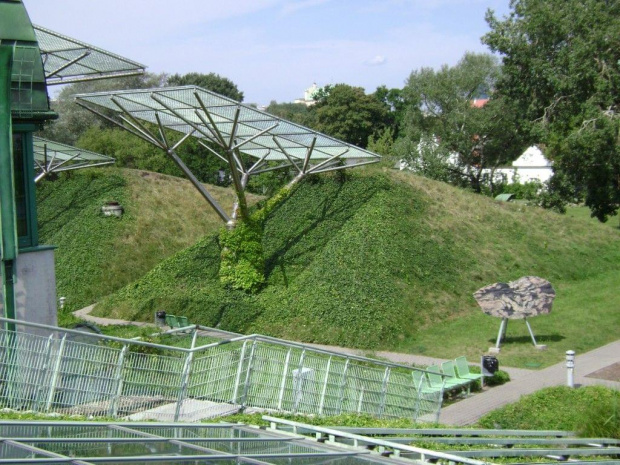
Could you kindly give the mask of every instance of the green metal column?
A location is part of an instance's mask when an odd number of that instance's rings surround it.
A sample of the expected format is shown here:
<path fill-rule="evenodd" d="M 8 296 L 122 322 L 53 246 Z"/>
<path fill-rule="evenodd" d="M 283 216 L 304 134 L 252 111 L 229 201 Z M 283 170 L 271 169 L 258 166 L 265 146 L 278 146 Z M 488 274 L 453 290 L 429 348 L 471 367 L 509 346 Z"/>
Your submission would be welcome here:
<path fill-rule="evenodd" d="M 16 225 L 16 211 L 14 193 L 14 177 L 12 143 L 11 98 L 11 78 L 12 72 L 13 50 L 12 46 L 0 45 L 0 229 L 1 233 L 0 250 L 4 313 L 9 318 L 15 318 L 14 281 L 14 261 L 17 256 L 18 247 Z"/>

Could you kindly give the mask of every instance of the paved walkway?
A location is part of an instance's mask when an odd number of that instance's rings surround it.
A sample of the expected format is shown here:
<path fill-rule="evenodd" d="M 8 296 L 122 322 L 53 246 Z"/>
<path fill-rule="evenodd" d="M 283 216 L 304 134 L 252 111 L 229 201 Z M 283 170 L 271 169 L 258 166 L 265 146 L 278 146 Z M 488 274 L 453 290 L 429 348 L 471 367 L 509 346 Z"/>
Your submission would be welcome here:
<path fill-rule="evenodd" d="M 471 425 L 486 413 L 518 400 L 521 396 L 529 394 L 546 387 L 567 384 L 567 372 L 564 361 L 542 370 L 528 370 L 501 366 L 501 369 L 509 373 L 511 377 L 511 381 L 501 386 L 490 388 L 443 408 L 439 420 L 441 424 L 457 426 Z M 576 386 L 599 384 L 615 388 L 620 390 L 620 383 L 586 376 L 620 361 L 620 340 L 583 354 L 576 354 L 574 381 Z M 383 351 L 371 352 L 374 357 L 405 365 L 426 366 L 443 362 L 445 360 L 424 356 Z M 149 323 L 128 321 L 90 316 L 93 305 L 80 310 L 73 312 L 75 316 L 99 325 L 117 325 L 130 324 L 138 326 L 155 326 Z M 370 351 L 315 344 L 307 345 L 339 353 L 366 356 Z"/>
<path fill-rule="evenodd" d="M 89 306 L 73 312 L 73 315 L 79 318 L 84 320 L 101 326 L 116 325 L 122 325 L 145 326 L 156 326 L 151 323 L 131 321 L 124 320 L 99 317 L 94 316 L 89 314 L 94 309 L 94 304 Z"/>

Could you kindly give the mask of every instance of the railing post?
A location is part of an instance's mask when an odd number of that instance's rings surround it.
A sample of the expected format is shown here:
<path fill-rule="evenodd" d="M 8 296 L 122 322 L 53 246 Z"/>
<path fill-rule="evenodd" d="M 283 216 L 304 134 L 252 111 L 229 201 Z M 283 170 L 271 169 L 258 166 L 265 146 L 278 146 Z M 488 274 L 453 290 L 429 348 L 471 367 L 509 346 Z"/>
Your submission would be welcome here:
<path fill-rule="evenodd" d="M 347 380 L 347 373 L 350 362 L 350 358 L 347 358 L 345 364 L 345 365 L 342 376 L 340 387 L 339 399 L 339 403 L 337 411 L 337 415 L 340 415 L 342 412 L 342 406 L 344 402 L 345 388 L 346 388 Z"/>
<path fill-rule="evenodd" d="M 299 404 L 303 395 L 303 366 L 305 358 L 306 349 L 304 348 L 302 351 L 299 362 L 297 372 L 297 383 L 296 387 L 294 381 L 294 398 L 293 413 L 296 413 Z"/>
<path fill-rule="evenodd" d="M 124 361 L 128 347 L 125 343 L 120 353 L 115 372 L 115 377 L 116 383 L 115 394 L 111 403 L 109 411 L 109 415 L 113 417 L 117 417 L 119 399 L 122 393 L 123 385 L 123 380 L 122 373 L 123 369 Z"/>
<path fill-rule="evenodd" d="M 41 372 L 39 379 L 35 404 L 37 410 L 41 410 L 42 405 L 41 405 L 44 401 L 42 394 L 44 389 L 44 384 L 49 372 L 51 361 L 51 347 L 54 336 L 51 333 L 47 340 L 45 351 L 45 354 L 47 354 L 45 365 L 42 367 Z"/>
<path fill-rule="evenodd" d="M 385 408 L 386 401 L 387 395 L 387 385 L 389 381 L 390 371 L 390 367 L 386 367 L 383 380 L 382 387 L 382 394 L 380 403 L 379 408 L 379 418 L 382 418 Z"/>
<path fill-rule="evenodd" d="M 232 399 L 232 403 L 236 404 L 237 400 L 239 385 L 244 363 L 247 341 L 246 339 L 243 343 L 241 354 L 238 367 L 236 375 Z"/>
<path fill-rule="evenodd" d="M 362 413 L 362 409 L 364 394 L 364 387 L 362 386 L 358 400 L 357 413 L 360 414 Z"/>
<path fill-rule="evenodd" d="M 66 333 L 62 337 L 55 364 L 51 382 L 50 383 L 50 387 L 47 398 L 46 406 L 45 410 L 49 411 L 53 402 L 54 395 L 59 375 L 66 339 Z"/>
<path fill-rule="evenodd" d="M 324 406 L 328 381 L 329 374 L 331 366 L 332 358 L 332 356 L 330 356 L 327 364 L 326 371 L 323 384 L 322 389 L 319 408 L 319 415 L 322 415 L 323 413 Z"/>
<path fill-rule="evenodd" d="M 175 411 L 174 417 L 174 421 L 178 423 L 180 415 L 182 404 L 186 395 L 192 361 L 194 353 L 193 351 L 189 351 L 186 356 L 182 374 L 181 378 L 181 382 L 179 390 L 179 394 Z M 197 337 L 198 332 L 194 331 L 191 346 L 192 350 L 195 346 L 195 342 Z"/>
<path fill-rule="evenodd" d="M 282 377 L 279 394 L 278 401 L 278 410 L 282 410 L 282 406 L 285 389 L 286 381 L 290 361 L 291 351 L 293 349 L 289 348 L 286 355 L 285 362 L 282 373 Z"/>
<path fill-rule="evenodd" d="M 250 358 L 248 364 L 242 397 L 241 410 L 245 410 L 251 380 L 252 368 L 254 362 L 255 350 L 257 342 L 254 338 L 250 354 Z"/>

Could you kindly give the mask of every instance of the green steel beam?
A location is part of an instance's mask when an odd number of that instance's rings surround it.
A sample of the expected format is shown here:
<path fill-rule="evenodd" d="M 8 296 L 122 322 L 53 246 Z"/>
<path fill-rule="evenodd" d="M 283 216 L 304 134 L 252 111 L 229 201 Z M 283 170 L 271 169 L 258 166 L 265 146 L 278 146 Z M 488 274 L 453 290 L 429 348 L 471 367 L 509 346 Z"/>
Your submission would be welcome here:
<path fill-rule="evenodd" d="M 12 145 L 11 97 L 10 89 L 13 49 L 9 46 L 0 46 L 0 222 L 2 234 L 1 255 L 3 261 L 16 259 L 17 253 L 16 211 L 15 210 Z"/>
<path fill-rule="evenodd" d="M 0 45 L 0 230 L 1 236 L 0 247 L 1 267 L 4 315 L 9 318 L 15 318 L 14 277 L 14 261 L 17 256 L 17 250 L 18 246 L 16 224 L 16 214 L 14 194 L 12 143 L 11 96 L 11 84 L 13 53 L 13 48 L 5 45 Z M 10 330 L 14 330 L 14 325 L 9 323 L 8 326 Z"/>

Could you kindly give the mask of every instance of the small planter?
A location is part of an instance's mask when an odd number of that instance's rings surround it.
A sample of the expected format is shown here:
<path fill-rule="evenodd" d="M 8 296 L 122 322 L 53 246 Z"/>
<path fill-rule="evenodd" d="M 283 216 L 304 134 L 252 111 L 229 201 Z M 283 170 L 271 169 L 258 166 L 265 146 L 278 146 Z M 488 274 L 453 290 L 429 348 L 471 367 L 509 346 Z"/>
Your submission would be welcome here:
<path fill-rule="evenodd" d="M 120 218 L 123 214 L 124 210 L 122 206 L 117 202 L 107 202 L 103 207 L 102 205 L 101 210 L 104 216 L 115 216 Z"/>

